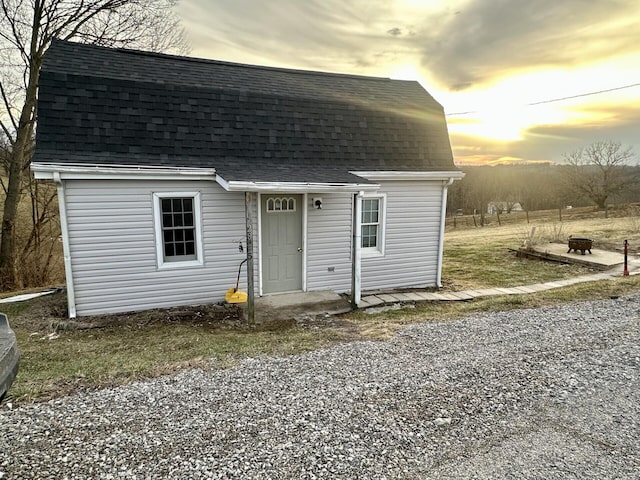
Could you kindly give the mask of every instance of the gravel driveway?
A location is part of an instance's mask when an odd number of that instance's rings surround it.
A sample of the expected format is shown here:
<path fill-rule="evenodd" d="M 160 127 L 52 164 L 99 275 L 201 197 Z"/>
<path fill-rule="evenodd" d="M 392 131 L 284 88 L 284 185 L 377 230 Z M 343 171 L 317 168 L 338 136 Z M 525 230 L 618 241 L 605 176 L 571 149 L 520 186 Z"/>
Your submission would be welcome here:
<path fill-rule="evenodd" d="M 411 326 L 386 342 L 360 342 L 286 358 L 263 358 L 244 361 L 237 367 L 219 371 L 189 371 L 173 376 L 11 410 L 0 409 L 0 478 L 136 478 L 313 479 L 317 478 L 382 479 L 514 478 L 565 479 L 640 478 L 640 295 L 612 300 L 473 316 L 462 320 Z"/>

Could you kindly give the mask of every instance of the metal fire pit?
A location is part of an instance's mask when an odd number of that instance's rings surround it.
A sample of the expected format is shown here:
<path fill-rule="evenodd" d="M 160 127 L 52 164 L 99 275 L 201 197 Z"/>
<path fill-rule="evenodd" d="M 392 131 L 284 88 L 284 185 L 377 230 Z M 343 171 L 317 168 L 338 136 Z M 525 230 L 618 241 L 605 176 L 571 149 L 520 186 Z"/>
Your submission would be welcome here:
<path fill-rule="evenodd" d="M 569 238 L 568 243 L 569 249 L 567 253 L 569 253 L 573 250 L 576 254 L 579 249 L 582 255 L 585 255 L 585 252 L 588 251 L 590 255 L 593 242 L 593 239 L 583 238 Z"/>

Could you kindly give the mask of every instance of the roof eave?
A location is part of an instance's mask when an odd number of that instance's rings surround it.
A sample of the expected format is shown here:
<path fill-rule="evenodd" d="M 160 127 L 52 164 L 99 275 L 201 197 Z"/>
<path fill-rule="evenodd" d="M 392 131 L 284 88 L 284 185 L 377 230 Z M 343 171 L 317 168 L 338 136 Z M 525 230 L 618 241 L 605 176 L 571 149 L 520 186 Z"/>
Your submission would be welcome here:
<path fill-rule="evenodd" d="M 413 180 L 422 180 L 445 181 L 462 179 L 465 175 L 462 171 L 456 170 L 450 171 L 350 171 L 349 173 L 353 174 L 371 181 L 392 180 L 408 181 Z"/>
<path fill-rule="evenodd" d="M 179 179 L 202 180 L 214 180 L 216 173 L 214 168 L 201 168 L 154 166 L 139 166 L 135 167 L 122 165 L 74 164 L 62 164 L 33 162 L 30 167 L 36 179 L 54 179 L 54 174 L 58 174 L 60 179 L 66 180 L 73 179 L 152 179 L 166 180 Z"/>
<path fill-rule="evenodd" d="M 217 174 L 216 181 L 226 190 L 232 192 L 263 192 L 267 191 L 298 192 L 302 193 L 309 192 L 319 193 L 324 192 L 349 191 L 375 191 L 379 189 L 381 185 L 368 183 L 337 183 L 330 182 L 326 183 L 318 182 L 280 182 L 266 181 L 262 182 L 258 181 L 227 181 Z"/>

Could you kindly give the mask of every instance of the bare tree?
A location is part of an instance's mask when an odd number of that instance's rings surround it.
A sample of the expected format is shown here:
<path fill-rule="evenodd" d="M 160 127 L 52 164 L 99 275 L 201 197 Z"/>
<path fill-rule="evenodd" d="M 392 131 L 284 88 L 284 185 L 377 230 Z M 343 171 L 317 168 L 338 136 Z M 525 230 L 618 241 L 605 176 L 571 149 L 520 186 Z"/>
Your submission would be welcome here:
<path fill-rule="evenodd" d="M 37 112 L 36 107 L 39 74 L 46 50 L 54 38 L 111 46 L 121 46 L 182 53 L 188 49 L 185 35 L 173 10 L 178 0 L 0 0 L 0 63 L 2 67 L 0 75 L 0 129 L 8 145 L 4 167 L 6 178 L 1 185 L 5 194 L 0 243 L 0 291 L 20 287 L 20 278 L 17 266 L 16 222 L 18 217 L 18 206 L 28 180 Z"/>
<path fill-rule="evenodd" d="M 467 196 L 473 208 L 474 216 L 474 224 L 475 222 L 475 212 L 479 213 L 480 217 L 480 225 L 485 227 L 486 221 L 485 215 L 489 204 L 496 195 L 496 181 L 494 173 L 495 167 L 487 166 L 481 166 L 468 171 L 465 180 L 468 180 L 467 187 Z"/>
<path fill-rule="evenodd" d="M 623 147 L 620 142 L 612 141 L 599 141 L 564 156 L 564 159 L 569 168 L 565 169 L 565 185 L 574 192 L 587 198 L 594 203 L 601 209 L 607 209 L 607 200 L 611 197 L 622 193 L 638 181 L 634 170 L 630 165 L 635 156 L 630 147 Z"/>

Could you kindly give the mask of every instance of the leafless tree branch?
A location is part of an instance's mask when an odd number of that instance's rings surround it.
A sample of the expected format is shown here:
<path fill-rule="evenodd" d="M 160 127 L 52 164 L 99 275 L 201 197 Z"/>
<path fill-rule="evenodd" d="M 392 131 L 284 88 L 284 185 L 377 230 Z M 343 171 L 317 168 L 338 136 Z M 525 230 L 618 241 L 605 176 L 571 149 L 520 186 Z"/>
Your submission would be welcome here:
<path fill-rule="evenodd" d="M 54 38 L 58 38 L 111 46 L 121 46 L 154 50 L 172 50 L 184 54 L 188 43 L 173 10 L 177 0 L 0 0 L 0 52 L 3 64 L 13 66 L 0 72 L 0 94 L 4 108 L 0 113 L 0 130 L 10 142 L 6 157 L 7 180 L 2 185 L 5 195 L 0 244 L 0 290 L 20 286 L 16 262 L 18 255 L 15 228 L 18 217 L 18 206 L 26 186 L 30 189 L 28 180 L 28 169 L 33 152 L 34 131 L 37 114 L 37 97 L 40 69 L 47 49 Z M 33 222 L 44 222 L 47 216 L 34 207 Z M 32 202 L 39 195 L 33 189 Z M 52 203 L 48 202 L 42 208 L 49 208 Z"/>
<path fill-rule="evenodd" d="M 594 202 L 599 208 L 606 209 L 607 201 L 610 197 L 621 194 L 631 186 L 639 181 L 636 175 L 630 172 L 630 163 L 635 157 L 631 147 L 625 147 L 619 142 L 609 140 L 595 142 L 586 147 L 578 149 L 564 156 L 565 163 L 570 167 L 566 171 L 566 185 L 570 189 Z"/>

